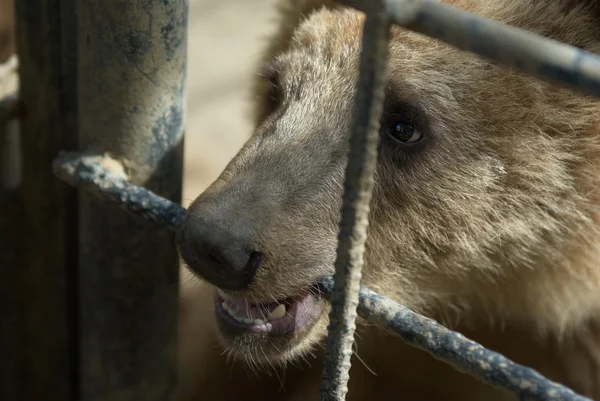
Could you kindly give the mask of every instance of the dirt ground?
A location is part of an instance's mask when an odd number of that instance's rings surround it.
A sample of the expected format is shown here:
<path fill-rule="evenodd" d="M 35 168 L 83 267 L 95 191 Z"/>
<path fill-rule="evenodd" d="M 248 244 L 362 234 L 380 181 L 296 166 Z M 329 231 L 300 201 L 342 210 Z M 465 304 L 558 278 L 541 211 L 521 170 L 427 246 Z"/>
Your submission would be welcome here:
<path fill-rule="evenodd" d="M 214 180 L 252 132 L 248 116 L 249 79 L 254 70 L 261 42 L 273 27 L 271 23 L 274 10 L 274 0 L 189 0 L 188 63 L 188 81 L 183 204 L 185 207 Z M 12 22 L 7 16 L 12 12 L 10 0 L 0 0 L 0 48 L 0 59 L 6 52 L 9 34 Z M 12 87 L 12 83 L 0 82 L 0 92 Z"/>

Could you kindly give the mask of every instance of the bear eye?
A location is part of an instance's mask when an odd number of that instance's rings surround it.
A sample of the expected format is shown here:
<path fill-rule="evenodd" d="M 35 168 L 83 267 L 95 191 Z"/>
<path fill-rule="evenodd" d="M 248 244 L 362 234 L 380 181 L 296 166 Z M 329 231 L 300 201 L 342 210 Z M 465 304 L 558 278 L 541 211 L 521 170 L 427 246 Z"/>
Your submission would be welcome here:
<path fill-rule="evenodd" d="M 390 137 L 394 139 L 394 140 L 403 144 L 413 144 L 419 142 L 423 136 L 420 130 L 416 129 L 412 123 L 407 121 L 395 120 L 397 121 L 393 121 L 387 132 Z"/>
<path fill-rule="evenodd" d="M 260 89 L 261 106 L 259 114 L 259 121 L 263 120 L 276 111 L 280 107 L 284 100 L 280 78 L 280 70 L 277 64 L 273 61 L 270 61 L 260 66 L 258 73 Z"/>
<path fill-rule="evenodd" d="M 273 111 L 279 106 L 281 99 L 281 95 L 279 86 L 277 80 L 273 78 L 269 80 L 268 84 L 269 86 L 268 95 L 269 111 Z"/>

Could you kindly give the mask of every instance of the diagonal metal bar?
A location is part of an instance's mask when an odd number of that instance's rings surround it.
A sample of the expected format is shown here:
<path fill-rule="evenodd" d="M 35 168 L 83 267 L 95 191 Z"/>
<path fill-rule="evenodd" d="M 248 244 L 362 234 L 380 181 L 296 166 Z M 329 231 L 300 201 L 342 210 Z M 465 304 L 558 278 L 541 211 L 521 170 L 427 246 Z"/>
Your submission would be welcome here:
<path fill-rule="evenodd" d="M 400 337 L 407 344 L 424 350 L 437 359 L 446 363 L 461 372 L 466 372 L 488 384 L 507 389 L 518 395 L 520 400 L 553 401 L 592 401 L 587 398 L 579 395 L 566 387 L 547 379 L 534 370 L 517 364 L 500 354 L 492 351 L 456 332 L 450 330 L 433 320 L 418 314 L 403 306 L 360 285 L 358 315 L 366 321 Z M 326 277 L 320 281 L 320 289 L 326 294 L 330 294 L 334 286 L 332 278 Z"/>
<path fill-rule="evenodd" d="M 361 318 L 398 336 L 408 344 L 422 349 L 441 361 L 446 363 L 458 370 L 472 375 L 491 385 L 502 387 L 511 390 L 523 400 L 552 401 L 591 401 L 558 384 L 547 379 L 534 370 L 517 364 L 497 353 L 487 349 L 457 332 L 448 329 L 433 320 L 413 312 L 407 308 L 360 285 L 357 313 Z M 63 153 L 53 163 L 54 172 L 61 179 L 72 185 L 85 189 L 131 213 L 138 214 L 160 225 L 168 226 L 171 230 L 177 230 L 184 220 L 186 209 L 141 187 L 130 184 L 122 172 L 120 165 L 110 158 L 99 156 L 89 156 L 73 153 Z M 323 277 L 319 286 L 324 296 L 331 298 L 334 286 L 333 277 Z"/>
<path fill-rule="evenodd" d="M 175 232 L 182 223 L 185 216 L 185 209 L 178 205 L 141 187 L 130 184 L 119 162 L 105 156 L 85 155 L 64 152 L 52 162 L 54 174 L 62 180 L 74 186 L 85 188 L 99 196 L 108 202 L 115 204 L 121 208 L 134 214 L 141 215 L 154 222 L 168 227 Z"/>
<path fill-rule="evenodd" d="M 325 359 L 323 371 L 323 380 L 320 392 L 320 401 L 343 401 L 348 391 L 348 383 L 354 337 L 356 312 L 368 223 L 369 207 L 372 194 L 377 158 L 377 148 L 379 136 L 379 122 L 383 107 L 390 23 L 382 0 L 370 0 L 368 4 L 366 18 L 364 23 L 359 77 L 356 92 L 354 116 L 348 159 L 345 175 L 344 190 L 339 228 L 337 253 L 329 319 L 328 335 L 325 348 Z"/>
<path fill-rule="evenodd" d="M 446 43 L 513 68 L 521 72 L 558 85 L 589 95 L 600 97 L 600 56 L 528 31 L 484 18 L 447 4 L 441 3 L 435 0 L 384 0 L 385 5 L 394 23 L 408 29 L 442 41 Z M 363 11 L 370 6 L 371 1 L 353 0 L 337 0 L 341 3 Z"/>

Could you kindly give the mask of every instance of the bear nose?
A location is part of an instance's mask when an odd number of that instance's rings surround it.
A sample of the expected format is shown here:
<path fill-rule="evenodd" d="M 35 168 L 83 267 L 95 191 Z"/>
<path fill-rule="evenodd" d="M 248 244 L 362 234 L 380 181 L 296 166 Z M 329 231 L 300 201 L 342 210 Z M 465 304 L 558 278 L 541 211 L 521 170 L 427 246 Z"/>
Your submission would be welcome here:
<path fill-rule="evenodd" d="M 246 288 L 251 282 L 264 259 L 264 254 L 251 250 L 246 242 L 239 239 L 219 225 L 197 217 L 192 219 L 188 217 L 177 233 L 177 240 L 181 256 L 188 266 L 203 278 L 212 284 L 224 290 L 241 290 Z"/>

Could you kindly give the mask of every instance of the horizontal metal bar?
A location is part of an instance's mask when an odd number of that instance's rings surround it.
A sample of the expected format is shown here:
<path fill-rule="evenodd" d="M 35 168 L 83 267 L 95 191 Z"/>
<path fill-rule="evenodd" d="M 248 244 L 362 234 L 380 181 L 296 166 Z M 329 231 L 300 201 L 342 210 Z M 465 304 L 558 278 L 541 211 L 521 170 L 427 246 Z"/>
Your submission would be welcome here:
<path fill-rule="evenodd" d="M 459 371 L 466 372 L 489 384 L 510 390 L 519 396 L 519 400 L 556 401 L 592 401 L 555 382 L 549 380 L 534 370 L 517 364 L 500 354 L 490 350 L 458 333 L 446 328 L 432 319 L 422 316 L 399 304 L 374 292 L 365 286 L 360 286 L 358 315 L 370 323 L 398 336 L 408 344 L 424 350 L 437 359 L 446 363 Z M 325 276 L 320 283 L 320 290 L 327 295 L 333 288 L 333 279 Z"/>
<path fill-rule="evenodd" d="M 106 156 L 90 155 L 62 152 L 53 163 L 54 174 L 62 180 L 74 186 L 83 187 L 98 195 L 108 202 L 113 203 L 134 214 L 140 215 L 156 223 L 166 226 L 175 231 L 182 223 L 185 216 L 185 209 L 178 205 L 141 187 L 133 185 L 129 183 L 120 163 Z"/>
<path fill-rule="evenodd" d="M 467 51 L 516 69 L 521 72 L 558 85 L 569 88 L 584 94 L 600 97 L 600 56 L 528 31 L 484 18 L 449 5 L 432 0 L 386 0 L 386 6 L 394 23 L 413 31 L 421 33 Z M 338 0 L 343 4 L 365 11 L 368 2 L 355 0 Z"/>
<path fill-rule="evenodd" d="M 399 304 L 361 285 L 359 291 L 358 315 L 370 323 L 382 328 L 398 336 L 408 344 L 424 350 L 439 360 L 448 364 L 460 371 L 468 373 L 491 385 L 505 388 L 519 395 L 521 400 L 553 401 L 593 401 L 585 397 L 578 395 L 568 388 L 547 379 L 532 369 L 517 364 L 502 355 L 487 349 L 457 332 L 448 329 L 433 320 L 418 314 Z M 84 188 L 132 213 L 141 215 L 155 222 L 176 230 L 183 222 L 186 212 L 184 208 L 141 187 L 129 184 L 118 163 L 108 157 L 63 153 L 54 161 L 54 171 L 59 178 L 70 184 Z M 333 277 L 323 277 L 319 286 L 324 295 L 330 296 L 333 289 Z"/>

